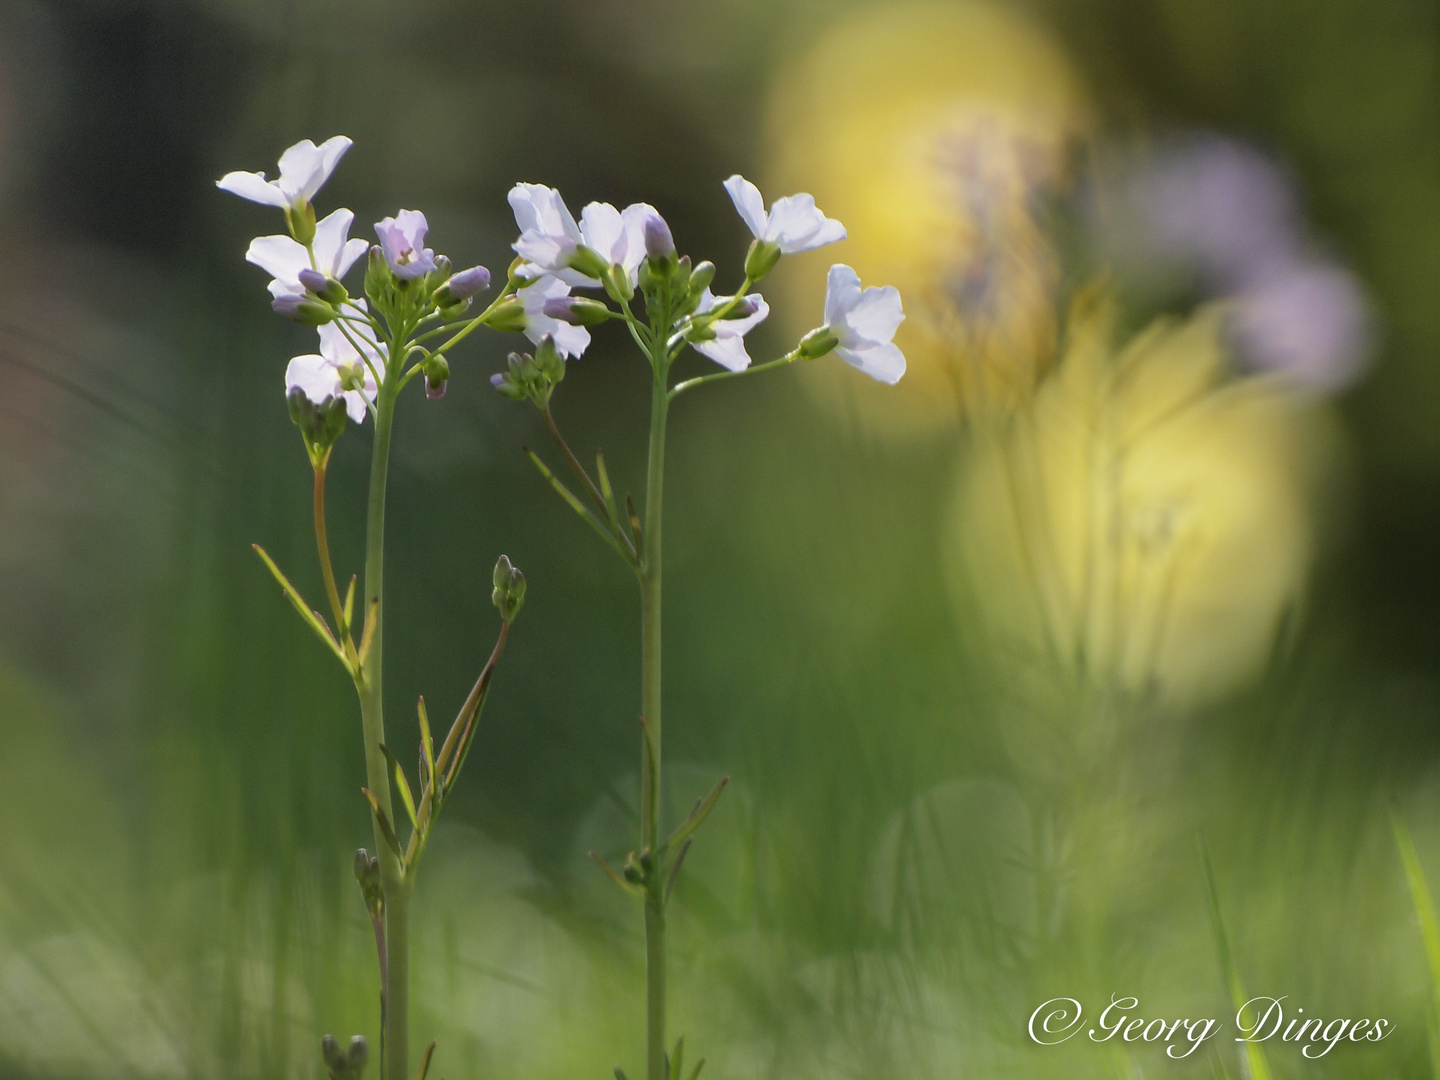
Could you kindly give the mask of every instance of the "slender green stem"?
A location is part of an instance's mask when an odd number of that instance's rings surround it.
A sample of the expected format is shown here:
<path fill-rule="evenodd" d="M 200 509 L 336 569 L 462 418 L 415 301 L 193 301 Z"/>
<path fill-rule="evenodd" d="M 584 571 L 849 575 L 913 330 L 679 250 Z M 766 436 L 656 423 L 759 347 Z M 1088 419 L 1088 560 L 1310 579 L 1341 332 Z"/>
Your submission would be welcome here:
<path fill-rule="evenodd" d="M 661 707 L 661 616 L 663 485 L 665 438 L 669 396 L 667 392 L 668 366 L 663 339 L 658 339 L 652 355 L 654 374 L 647 481 L 644 560 L 641 575 L 642 620 L 642 708 L 648 745 L 642 749 L 642 791 L 641 814 L 642 851 L 655 855 L 659 848 L 662 728 Z M 656 864 L 646 891 L 645 908 L 647 964 L 647 1080 L 665 1080 L 666 963 L 664 893 L 661 869 Z"/>
<path fill-rule="evenodd" d="M 697 386 L 767 371 L 789 364 L 799 358 L 800 354 L 798 349 L 775 360 L 752 366 L 737 371 L 725 370 L 689 379 L 676 384 L 669 392 L 669 398 L 673 399 L 681 393 Z"/>
<path fill-rule="evenodd" d="M 385 740 L 382 690 L 384 543 L 385 509 L 390 441 L 397 389 L 392 378 L 380 385 L 376 401 L 375 424 L 367 521 L 365 580 L 365 619 L 370 620 L 368 648 L 357 682 L 361 704 L 368 786 L 385 816 L 394 822 L 387 762 L 380 746 Z M 408 1077 L 408 888 L 398 856 L 390 847 L 377 820 L 375 827 L 375 844 L 382 875 L 386 929 L 386 995 L 385 1076 L 402 1080 Z"/>

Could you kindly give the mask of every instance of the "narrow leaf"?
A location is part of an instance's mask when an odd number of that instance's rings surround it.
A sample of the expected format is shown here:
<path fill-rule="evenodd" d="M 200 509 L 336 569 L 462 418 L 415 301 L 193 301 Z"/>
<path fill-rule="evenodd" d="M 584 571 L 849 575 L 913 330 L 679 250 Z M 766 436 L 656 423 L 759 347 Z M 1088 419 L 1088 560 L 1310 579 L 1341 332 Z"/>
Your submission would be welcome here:
<path fill-rule="evenodd" d="M 706 1059 L 702 1057 L 697 1062 L 694 1068 L 690 1074 L 689 1080 L 697 1080 L 706 1061 Z"/>
<path fill-rule="evenodd" d="M 710 814 L 730 779 L 728 775 L 721 778 L 709 794 L 698 801 L 686 821 L 682 823 L 666 841 L 666 848 L 685 841 L 695 832 Z"/>
<path fill-rule="evenodd" d="M 378 598 L 368 605 L 362 636 L 358 652 L 358 656 L 362 669 L 367 659 L 370 647 L 373 641 L 377 619 L 379 604 Z"/>
<path fill-rule="evenodd" d="M 422 751 L 426 764 L 427 782 L 432 788 L 432 799 L 437 802 L 443 797 L 443 793 L 435 782 L 435 765 L 433 741 L 426 708 L 423 696 L 418 701 L 418 712 Z"/>
<path fill-rule="evenodd" d="M 380 743 L 379 748 L 390 763 L 394 771 L 396 784 L 413 828 L 416 824 L 416 809 L 411 789 L 402 767 L 394 754 L 386 743 Z"/>
<path fill-rule="evenodd" d="M 303 619 L 350 671 L 350 664 L 342 649 L 322 617 L 307 605 L 304 600 L 260 545 L 251 545 L 280 585 L 294 608 Z"/>
<path fill-rule="evenodd" d="M 663 902 L 668 904 L 670 894 L 678 877 L 683 862 L 693 841 L 693 837 L 686 837 L 682 843 L 671 865 L 665 887 Z"/>
<path fill-rule="evenodd" d="M 401 847 L 388 817 L 380 807 L 377 799 L 373 792 L 366 788 L 362 788 L 363 793 L 372 807 L 372 811 L 380 827 L 382 837 L 395 854 L 401 861 L 403 871 L 404 861 Z"/>
<path fill-rule="evenodd" d="M 553 473 L 536 454 L 527 447 L 521 447 L 526 454 L 545 478 L 568 505 L 578 514 L 628 563 L 633 563 L 633 558 L 619 543 L 614 535 Z"/>
<path fill-rule="evenodd" d="M 347 631 L 350 627 L 352 622 L 353 607 L 356 585 L 356 576 L 353 574 L 350 580 L 345 599 L 343 608 L 344 624 Z"/>
<path fill-rule="evenodd" d="M 615 1080 L 628 1080 L 628 1078 L 621 1066 L 617 1065 L 613 1069 Z"/>
<path fill-rule="evenodd" d="M 636 548 L 637 558 L 642 559 L 644 555 L 643 534 L 640 518 L 637 512 L 632 496 L 626 495 L 626 505 Z"/>
<path fill-rule="evenodd" d="M 605 463 L 603 450 L 597 450 L 596 456 L 597 462 L 597 470 L 603 499 L 611 525 L 618 529 L 618 511 Z"/>
<path fill-rule="evenodd" d="M 683 1065 L 684 1035 L 678 1038 L 669 1060 L 669 1066 L 668 1070 L 669 1080 L 681 1080 Z"/>
<path fill-rule="evenodd" d="M 643 899 L 643 892 L 636 886 L 625 880 L 623 876 L 612 868 L 598 852 L 592 850 L 588 854 L 596 862 L 612 881 L 628 894 L 638 899 Z"/>
<path fill-rule="evenodd" d="M 432 1040 L 426 1048 L 422 1056 L 422 1059 L 415 1075 L 415 1080 L 425 1080 L 436 1045 L 436 1041 Z"/>
<path fill-rule="evenodd" d="M 1432 981 L 1431 986 L 1432 1008 L 1427 1024 L 1431 1047 L 1432 1069 L 1436 1077 L 1440 1079 L 1440 924 L 1426 878 L 1410 833 L 1398 811 L 1392 811 L 1392 824 L 1396 845 L 1401 858 L 1410 894 L 1430 968 Z"/>
<path fill-rule="evenodd" d="M 1239 972 L 1234 962 L 1219 900 L 1217 883 L 1207 846 L 1201 838 L 1201 852 L 1206 882 L 1208 906 L 1217 941 L 1219 956 L 1226 984 L 1238 1014 L 1248 1000 Z M 1258 1042 L 1244 1042 L 1245 1056 L 1249 1068 L 1250 1080 L 1274 1080 L 1263 1047 Z"/>

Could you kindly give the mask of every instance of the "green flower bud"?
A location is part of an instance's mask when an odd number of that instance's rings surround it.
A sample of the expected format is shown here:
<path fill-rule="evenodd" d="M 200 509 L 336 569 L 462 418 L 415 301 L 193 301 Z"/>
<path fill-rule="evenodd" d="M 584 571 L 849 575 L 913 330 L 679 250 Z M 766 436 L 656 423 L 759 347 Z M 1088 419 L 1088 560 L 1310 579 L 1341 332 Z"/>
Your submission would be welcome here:
<path fill-rule="evenodd" d="M 688 290 L 692 295 L 699 296 L 713 281 L 716 271 L 715 265 L 708 259 L 695 266 L 689 277 Z"/>
<path fill-rule="evenodd" d="M 290 318 L 301 325 L 318 326 L 331 322 L 335 315 L 330 306 L 322 301 L 299 295 L 283 295 L 272 300 L 272 310 Z"/>
<path fill-rule="evenodd" d="M 682 296 L 686 294 L 693 271 L 690 257 L 686 255 L 679 258 L 671 275 L 671 285 L 673 295 Z"/>
<path fill-rule="evenodd" d="M 534 283 L 532 279 L 522 276 L 520 270 L 527 265 L 525 258 L 517 256 L 507 269 L 507 282 L 518 289 Z"/>
<path fill-rule="evenodd" d="M 313 460 L 323 457 L 344 432 L 346 421 L 345 403 L 342 397 L 328 397 L 318 406 L 300 388 L 293 388 L 287 395 L 287 403 L 291 419 L 299 429 Z"/>
<path fill-rule="evenodd" d="M 310 245 L 314 240 L 316 228 L 316 216 L 312 206 L 307 202 L 297 206 L 286 207 L 285 214 L 287 226 L 293 238 L 302 245 Z"/>
<path fill-rule="evenodd" d="M 799 344 L 799 349 L 802 359 L 809 360 L 817 359 L 830 353 L 839 342 L 828 326 L 814 329 L 802 338 Z"/>
<path fill-rule="evenodd" d="M 526 315 L 523 304 L 520 300 L 512 296 L 499 304 L 486 319 L 486 324 L 496 331 L 505 332 L 522 332 L 526 325 Z"/>
<path fill-rule="evenodd" d="M 499 611 L 505 623 L 511 624 L 523 605 L 526 588 L 526 583 L 523 573 L 512 565 L 507 556 L 501 555 L 497 561 L 493 574 L 494 589 L 492 593 L 492 601 Z"/>
<path fill-rule="evenodd" d="M 747 254 L 744 266 L 745 273 L 753 281 L 758 281 L 765 277 L 775 266 L 781 255 L 780 247 L 775 243 L 756 239 L 752 243 Z"/>
<path fill-rule="evenodd" d="M 366 908 L 372 918 L 378 918 L 383 908 L 383 887 L 378 859 L 370 855 L 366 849 L 361 848 L 356 851 L 354 862 L 354 873 L 361 888 Z"/>
<path fill-rule="evenodd" d="M 368 255 L 364 286 L 365 293 L 377 306 L 381 306 L 388 298 L 393 284 L 393 276 L 383 253 L 383 249 L 378 245 L 372 245 Z"/>
<path fill-rule="evenodd" d="M 443 355 L 433 355 L 424 361 L 422 369 L 426 383 L 426 393 L 428 398 L 437 399 L 444 396 L 450 372 L 448 362 Z"/>
<path fill-rule="evenodd" d="M 609 292 L 625 301 L 632 299 L 635 292 L 635 287 L 631 282 L 628 272 L 621 266 L 617 264 L 606 268 L 601 277 Z M 649 264 L 645 263 L 642 267 Z"/>
<path fill-rule="evenodd" d="M 603 279 L 609 269 L 609 265 L 600 253 L 585 245 L 578 245 L 575 251 L 567 260 L 569 266 L 587 277 Z"/>
<path fill-rule="evenodd" d="M 565 374 L 565 363 L 559 352 L 551 335 L 546 335 L 537 350 L 534 360 L 539 375 L 549 383 L 551 388 L 563 379 Z"/>

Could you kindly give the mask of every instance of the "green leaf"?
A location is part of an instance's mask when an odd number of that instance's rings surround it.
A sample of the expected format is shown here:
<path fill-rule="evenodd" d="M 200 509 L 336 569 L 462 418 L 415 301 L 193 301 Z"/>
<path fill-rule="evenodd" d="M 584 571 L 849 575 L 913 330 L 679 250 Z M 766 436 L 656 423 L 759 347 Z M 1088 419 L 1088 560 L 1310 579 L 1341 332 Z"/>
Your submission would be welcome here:
<path fill-rule="evenodd" d="M 588 854 L 601 868 L 613 882 L 628 894 L 637 899 L 644 899 L 644 893 L 636 886 L 625 880 L 623 876 L 612 868 L 598 852 L 591 850 Z"/>
<path fill-rule="evenodd" d="M 413 828 L 416 824 L 416 809 L 411 789 L 402 767 L 393 753 L 385 743 L 380 743 L 379 748 L 392 766 L 395 776 L 396 784 Z"/>
<path fill-rule="evenodd" d="M 627 564 L 634 565 L 634 558 L 620 544 L 613 533 L 561 482 L 536 454 L 527 447 L 521 448 L 545 478 L 568 505 L 588 523 Z"/>
<path fill-rule="evenodd" d="M 302 618 L 331 650 L 350 672 L 351 666 L 343 650 L 318 612 L 311 609 L 269 556 L 259 545 L 251 545 L 280 585 L 295 609 Z"/>
<path fill-rule="evenodd" d="M 353 607 L 356 585 L 356 576 L 352 575 L 349 584 L 344 602 L 343 609 L 344 624 L 347 631 L 350 627 L 352 621 Z"/>
<path fill-rule="evenodd" d="M 417 709 L 418 713 L 422 752 L 425 758 L 427 774 L 427 782 L 432 788 L 432 801 L 438 804 L 443 797 L 443 792 L 436 783 L 435 763 L 433 741 L 426 708 L 423 696 L 418 699 Z"/>
<path fill-rule="evenodd" d="M 404 867 L 404 859 L 402 849 L 388 817 L 381 808 L 374 793 L 367 788 L 362 788 L 363 793 L 370 804 L 376 820 L 379 824 L 382 837 L 401 863 L 402 871 Z"/>
<path fill-rule="evenodd" d="M 671 835 L 665 842 L 666 849 L 685 841 L 700 827 L 713 809 L 730 779 L 728 775 L 721 778 L 709 794 L 697 801 L 689 816 Z"/>
<path fill-rule="evenodd" d="M 422 1056 L 422 1059 L 415 1075 L 414 1080 L 425 1080 L 436 1045 L 436 1041 L 432 1040 L 426 1048 Z"/>
<path fill-rule="evenodd" d="M 684 1035 L 678 1038 L 668 1064 L 668 1072 L 669 1080 L 681 1080 L 683 1065 Z"/>
<path fill-rule="evenodd" d="M 1201 843 L 1201 853 L 1206 882 L 1208 906 L 1217 941 L 1218 952 L 1226 984 L 1238 1013 L 1249 1000 L 1233 958 L 1220 904 L 1215 876 L 1208 850 L 1202 836 Z M 1251 1080 L 1274 1080 L 1262 1045 L 1256 1042 L 1244 1042 L 1245 1054 Z"/>
<path fill-rule="evenodd" d="M 687 836 L 683 842 L 671 865 L 664 891 L 663 902 L 667 904 L 672 890 L 677 879 L 684 860 L 693 841 L 693 837 Z"/>
<path fill-rule="evenodd" d="M 1410 833 L 1398 811 L 1392 811 L 1392 828 L 1430 967 L 1432 1008 L 1427 1022 L 1432 1062 L 1432 1074 L 1440 1080 L 1440 924 L 1426 878 Z"/>
<path fill-rule="evenodd" d="M 597 471 L 600 483 L 600 487 L 604 502 L 612 528 L 618 529 L 618 510 L 606 467 L 603 451 L 597 449 Z"/>

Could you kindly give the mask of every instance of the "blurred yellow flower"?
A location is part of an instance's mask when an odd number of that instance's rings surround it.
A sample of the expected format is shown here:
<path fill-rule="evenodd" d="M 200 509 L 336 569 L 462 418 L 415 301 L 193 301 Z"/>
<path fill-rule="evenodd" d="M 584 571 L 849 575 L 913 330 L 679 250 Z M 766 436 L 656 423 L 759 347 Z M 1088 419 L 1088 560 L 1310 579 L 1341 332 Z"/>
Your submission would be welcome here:
<path fill-rule="evenodd" d="M 1057 260 L 1037 218 L 1037 206 L 1064 181 L 1068 149 L 1089 124 L 1085 95 L 1064 56 L 1045 33 L 1015 12 L 982 3 L 883 6 L 843 21 L 782 75 L 770 102 L 770 184 L 777 190 L 805 190 L 848 227 L 850 238 L 835 254 L 867 281 L 900 289 L 908 319 L 895 340 L 910 362 L 907 377 L 893 390 L 854 386 L 817 367 L 805 381 L 826 401 L 857 411 L 867 425 L 890 433 L 943 431 L 967 416 L 1002 414 L 1027 397 L 1054 350 Z M 775 277 L 797 333 L 816 325 L 823 283 L 810 267 L 782 266 Z"/>
<path fill-rule="evenodd" d="M 952 586 L 963 603 L 973 603 L 988 628 L 1023 657 L 1043 659 L 1098 686 L 1181 707 L 1218 697 L 1255 675 L 1267 660 L 1283 620 L 1299 603 L 1315 543 L 1308 480 L 1324 442 L 1317 409 L 1271 378 L 1229 375 L 1218 309 L 1208 309 L 1185 321 L 1159 320 L 1116 352 L 1112 344 L 1114 318 L 1110 303 L 1084 295 L 1076 302 L 1061 363 L 1001 433 L 979 442 L 963 471 L 945 542 Z"/>

